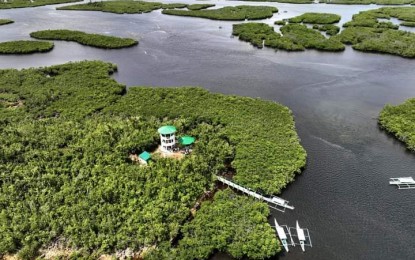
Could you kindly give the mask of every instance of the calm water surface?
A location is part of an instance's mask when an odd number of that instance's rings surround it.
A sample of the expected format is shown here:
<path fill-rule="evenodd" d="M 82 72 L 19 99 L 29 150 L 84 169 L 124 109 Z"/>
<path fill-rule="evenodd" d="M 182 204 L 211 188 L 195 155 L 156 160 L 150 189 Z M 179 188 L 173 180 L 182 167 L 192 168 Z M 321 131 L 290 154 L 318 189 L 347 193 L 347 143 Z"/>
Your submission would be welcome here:
<path fill-rule="evenodd" d="M 232 22 L 216 21 L 194 18 L 166 16 L 157 11 L 140 15 L 118 15 L 106 13 L 57 11 L 51 6 L 27 9 L 0 10 L 0 18 L 12 18 L 16 23 L 0 27 L 0 41 L 23 39 L 29 39 L 28 34 L 35 30 L 64 28 L 136 38 L 140 40 L 139 46 L 118 50 L 101 50 L 82 46 L 76 43 L 56 42 L 54 50 L 50 53 L 19 56 L 0 56 L 0 68 L 21 68 L 43 66 L 87 59 L 100 59 L 118 64 L 119 72 L 113 76 L 119 81 L 129 86 L 141 85 L 154 86 L 200 86 L 215 92 L 263 98 L 279 102 L 290 107 L 295 117 L 297 129 L 308 155 L 307 168 L 281 195 L 297 208 L 293 211 L 283 213 L 273 212 L 279 223 L 294 226 L 297 219 L 302 226 L 310 228 L 314 248 L 302 253 L 298 247 L 279 258 L 288 259 L 413 259 L 415 255 L 415 191 L 400 191 L 388 185 L 388 177 L 413 176 L 415 172 L 415 154 L 408 153 L 403 145 L 378 129 L 376 117 L 385 103 L 397 104 L 415 95 L 415 61 L 388 55 L 367 54 L 354 51 L 350 48 L 341 53 L 325 53 L 314 51 L 296 53 L 268 50 L 259 50 L 231 36 Z M 342 23 L 350 20 L 352 15 L 358 11 L 376 8 L 376 6 L 294 5 L 273 3 L 263 3 L 279 7 L 280 13 L 264 22 L 271 24 L 277 20 L 294 16 L 307 11 L 330 12 L 342 15 Z M 259 3 L 220 1 L 208 1 L 220 6 L 241 4 L 260 5 Z M 217 254 L 216 259 L 228 258 Z"/>

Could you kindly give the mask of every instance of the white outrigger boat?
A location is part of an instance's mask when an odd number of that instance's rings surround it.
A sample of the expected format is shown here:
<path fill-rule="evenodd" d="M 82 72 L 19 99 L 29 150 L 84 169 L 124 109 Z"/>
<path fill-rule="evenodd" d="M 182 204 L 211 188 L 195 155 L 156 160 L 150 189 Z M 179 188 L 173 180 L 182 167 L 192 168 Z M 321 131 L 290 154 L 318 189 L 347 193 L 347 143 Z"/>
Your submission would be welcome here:
<path fill-rule="evenodd" d="M 289 252 L 288 246 L 286 233 L 285 232 L 283 228 L 284 227 L 279 226 L 279 225 L 276 219 L 274 217 L 275 226 L 279 239 L 280 237 L 281 242 L 284 247 L 287 253 L 288 252 Z"/>
<path fill-rule="evenodd" d="M 415 180 L 411 177 L 402 177 L 398 178 L 390 178 L 390 180 L 389 184 L 392 185 L 397 185 L 398 187 L 398 189 L 414 189 L 415 187 Z"/>
<path fill-rule="evenodd" d="M 304 231 L 299 225 L 297 220 L 296 222 L 296 228 L 298 239 L 300 243 L 300 245 L 302 249 L 302 251 L 305 251 L 305 242 L 306 238 L 305 237 Z"/>

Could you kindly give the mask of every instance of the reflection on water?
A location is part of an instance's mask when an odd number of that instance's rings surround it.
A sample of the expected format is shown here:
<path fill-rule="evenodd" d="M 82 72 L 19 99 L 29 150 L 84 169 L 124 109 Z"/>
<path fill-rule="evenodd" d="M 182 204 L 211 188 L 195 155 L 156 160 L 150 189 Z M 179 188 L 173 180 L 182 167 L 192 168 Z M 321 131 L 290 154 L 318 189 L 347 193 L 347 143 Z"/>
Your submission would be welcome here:
<path fill-rule="evenodd" d="M 367 54 L 354 51 L 350 48 L 340 53 L 325 53 L 314 51 L 291 53 L 267 49 L 259 50 L 231 36 L 232 22 L 216 21 L 185 17 L 163 16 L 159 11 L 140 15 L 118 15 L 107 13 L 57 11 L 51 6 L 30 9 L 1 10 L 1 18 L 13 18 L 16 23 L 0 27 L 1 40 L 27 39 L 30 32 L 38 30 L 64 28 L 129 37 L 139 38 L 140 44 L 132 48 L 116 50 L 100 50 L 68 42 L 58 42 L 51 53 L 20 56 L 0 56 L 0 68 L 19 68 L 57 64 L 75 60 L 100 59 L 118 64 L 120 70 L 114 77 L 127 85 L 176 86 L 190 85 L 203 87 L 215 92 L 265 98 L 285 104 L 293 110 L 299 135 L 308 154 L 307 169 L 280 195 L 295 205 L 295 210 L 285 213 L 273 212 L 279 223 L 293 226 L 298 218 L 301 225 L 310 229 L 314 247 L 303 253 L 297 248 L 279 258 L 286 259 L 410 259 L 415 255 L 414 192 L 398 190 L 388 185 L 388 178 L 414 175 L 415 155 L 407 152 L 402 144 L 378 129 L 376 118 L 379 111 L 386 102 L 396 104 L 415 95 L 415 61 L 387 55 Z M 342 15 L 342 23 L 350 20 L 351 16 L 361 10 L 378 8 L 374 6 L 296 5 L 273 3 L 262 3 L 279 7 L 281 13 L 265 21 L 270 24 L 277 20 L 298 15 L 307 11 L 331 12 Z M 216 5 L 259 4 L 250 2 L 218 1 Z M 215 259 L 223 259 L 224 255 L 217 255 Z"/>

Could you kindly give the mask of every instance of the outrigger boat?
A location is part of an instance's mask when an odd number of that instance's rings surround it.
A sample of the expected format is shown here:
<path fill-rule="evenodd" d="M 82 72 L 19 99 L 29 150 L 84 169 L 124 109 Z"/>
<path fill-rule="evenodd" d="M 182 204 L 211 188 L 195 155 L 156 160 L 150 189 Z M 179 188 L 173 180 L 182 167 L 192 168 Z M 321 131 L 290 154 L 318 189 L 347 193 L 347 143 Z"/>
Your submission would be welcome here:
<path fill-rule="evenodd" d="M 306 239 L 304 234 L 304 230 L 299 226 L 298 221 L 296 221 L 296 229 L 298 237 L 300 244 L 301 247 L 304 252 L 305 250 L 305 241 Z"/>
<path fill-rule="evenodd" d="M 399 189 L 415 189 L 415 180 L 411 177 L 402 177 L 398 178 L 390 178 L 390 185 L 397 185 Z"/>
<path fill-rule="evenodd" d="M 287 253 L 288 252 L 289 252 L 288 246 L 286 233 L 285 232 L 283 228 L 284 227 L 279 226 L 279 225 L 276 219 L 274 217 L 275 226 L 279 239 L 280 237 L 281 242 L 284 247 Z"/>

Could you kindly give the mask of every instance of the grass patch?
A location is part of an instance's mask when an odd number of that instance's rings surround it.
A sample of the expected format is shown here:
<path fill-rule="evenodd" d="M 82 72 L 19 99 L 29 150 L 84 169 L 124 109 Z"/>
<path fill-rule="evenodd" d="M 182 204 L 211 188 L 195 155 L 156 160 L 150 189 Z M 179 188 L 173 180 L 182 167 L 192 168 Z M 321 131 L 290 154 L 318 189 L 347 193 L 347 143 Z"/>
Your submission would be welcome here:
<path fill-rule="evenodd" d="M 235 21 L 244 20 L 255 20 L 268 18 L 272 17 L 274 13 L 278 12 L 278 9 L 274 7 L 260 6 L 238 6 L 234 7 L 224 7 L 219 9 L 197 10 L 192 11 L 180 10 L 163 10 L 162 13 L 170 15 L 185 16 L 205 18 L 216 20 L 231 20 Z"/>
<path fill-rule="evenodd" d="M 46 247 L 57 238 L 63 238 L 71 248 L 77 248 L 76 258 L 95 259 L 105 253 L 110 254 L 127 248 L 138 251 L 146 247 L 170 248 L 173 240 L 179 238 L 178 255 L 193 258 L 201 249 L 205 250 L 200 256 L 206 257 L 214 249 L 220 247 L 237 257 L 264 258 L 276 253 L 279 249 L 274 232 L 267 222 L 268 207 L 250 198 L 236 195 L 229 190 L 217 194 L 214 201 L 205 203 L 192 222 L 188 223 L 190 210 L 201 195 L 213 186 L 213 174 L 223 173 L 231 165 L 236 171 L 235 182 L 268 193 L 278 193 L 305 164 L 306 156 L 295 131 L 293 118 L 289 109 L 276 103 L 251 98 L 214 94 L 199 88 L 131 88 L 126 94 L 126 88 L 108 76 L 117 69 L 114 65 L 96 61 L 85 61 L 42 68 L 0 70 L 0 166 L 0 189 L 5 192 L 0 193 L 0 254 L 17 253 L 23 258 L 34 258 L 40 247 Z M 197 138 L 192 153 L 181 160 L 155 158 L 146 168 L 129 161 L 129 155 L 152 150 L 159 142 L 157 128 L 166 124 L 175 124 L 179 135 L 189 134 Z M 13 109 L 6 108 L 7 103 L 24 101 L 24 105 Z M 217 224 L 228 223 L 230 229 L 218 229 Z M 202 235 L 203 240 L 193 236 L 192 230 Z M 180 242 L 179 230 L 186 225 Z M 212 219 L 215 224 L 209 227 L 204 224 Z M 230 238 L 217 241 L 210 238 Z M 234 217 L 229 218 L 229 212 L 233 212 Z"/>
<path fill-rule="evenodd" d="M 79 31 L 63 30 L 46 30 L 42 31 L 32 32 L 30 36 L 37 39 L 55 40 L 74 41 L 84 45 L 100 48 L 111 49 L 128 47 L 133 46 L 138 44 L 138 41 L 128 38 L 122 38 L 111 36 L 96 34 L 91 34 Z"/>
<path fill-rule="evenodd" d="M 336 14 L 326 13 L 304 13 L 304 14 L 289 19 L 287 20 L 291 23 L 299 23 L 320 24 L 333 24 L 339 22 L 341 18 L 342 17 Z"/>
<path fill-rule="evenodd" d="M 147 13 L 151 12 L 155 10 L 162 9 L 183 8 L 187 6 L 187 4 L 175 3 L 168 4 L 164 4 L 159 2 L 131 1 L 106 1 L 96 2 L 59 7 L 57 10 L 71 10 L 94 11 L 98 11 L 114 13 L 119 14 L 136 14 Z"/>
<path fill-rule="evenodd" d="M 14 23 L 14 21 L 7 19 L 0 19 L 0 25 L 4 25 Z"/>
<path fill-rule="evenodd" d="M 187 9 L 192 10 L 199 10 L 206 9 L 212 7 L 216 6 L 214 5 L 216 4 L 191 4 L 193 5 L 189 5 L 188 4 Z"/>
<path fill-rule="evenodd" d="M 0 4 L 0 9 L 24 8 L 29 7 L 34 7 L 47 5 L 60 4 L 65 3 L 78 2 L 82 0 L 33 0 L 35 1 L 27 0 L 7 0 L 7 2 L 5 1 L 1 1 Z"/>
<path fill-rule="evenodd" d="M 379 117 L 379 123 L 380 127 L 384 129 L 406 144 L 407 148 L 412 151 L 415 151 L 415 98 L 412 98 L 397 106 L 387 105 L 381 110 Z"/>
<path fill-rule="evenodd" d="M 345 24 L 346 29 L 341 32 L 340 34 L 335 36 L 336 39 L 346 44 L 352 44 L 353 48 L 360 51 L 392 54 L 404 57 L 413 58 L 415 57 L 415 34 L 410 32 L 401 31 L 397 30 L 398 26 L 393 24 L 390 22 L 379 22 L 377 18 L 389 19 L 393 17 L 409 22 L 415 21 L 415 7 L 386 7 L 378 9 L 362 12 L 353 16 L 353 20 Z"/>
<path fill-rule="evenodd" d="M 53 49 L 54 45 L 54 44 L 50 42 L 38 41 L 30 41 L 22 40 L 18 41 L 0 42 L 0 54 L 26 54 L 42 52 L 47 52 Z"/>

